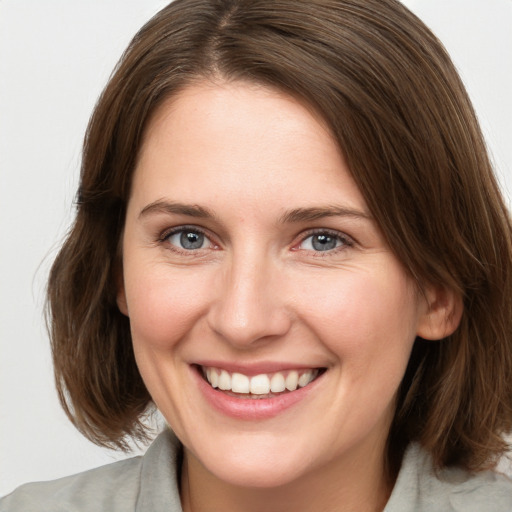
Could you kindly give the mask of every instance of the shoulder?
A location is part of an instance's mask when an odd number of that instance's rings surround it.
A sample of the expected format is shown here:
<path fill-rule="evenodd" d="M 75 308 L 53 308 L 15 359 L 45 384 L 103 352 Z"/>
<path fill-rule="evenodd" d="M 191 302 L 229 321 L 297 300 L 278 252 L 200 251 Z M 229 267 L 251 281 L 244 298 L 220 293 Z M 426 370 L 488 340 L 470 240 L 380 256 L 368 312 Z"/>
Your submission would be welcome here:
<path fill-rule="evenodd" d="M 425 477 L 424 487 L 427 492 L 437 498 L 430 498 L 433 503 L 437 501 L 445 506 L 447 510 L 470 512 L 480 512 L 484 510 L 488 512 L 512 512 L 512 481 L 504 475 L 491 471 L 484 471 L 473 474 L 457 468 L 449 468 L 440 472 L 438 476 Z"/>
<path fill-rule="evenodd" d="M 169 429 L 165 429 L 155 440 L 142 457 L 136 457 L 71 476 L 52 481 L 27 484 L 20 487 L 0 501 L 0 512 L 127 512 L 131 511 L 138 512 L 181 511 L 177 476 L 181 446 L 178 440 Z"/>
<path fill-rule="evenodd" d="M 0 500 L 0 512 L 22 511 L 27 512 L 37 511 L 68 512 L 108 510 L 113 512 L 130 509 L 130 503 L 134 507 L 139 492 L 142 457 L 136 457 L 104 466 L 68 477 L 46 482 L 37 482 L 23 485 L 7 496 Z"/>
<path fill-rule="evenodd" d="M 492 471 L 485 471 L 472 474 L 460 468 L 447 468 L 437 473 L 435 472 L 429 455 L 417 445 L 413 444 L 408 448 L 393 492 L 385 512 L 403 511 L 426 512 L 452 511 L 457 512 L 512 512 L 512 480 L 506 476 Z"/>

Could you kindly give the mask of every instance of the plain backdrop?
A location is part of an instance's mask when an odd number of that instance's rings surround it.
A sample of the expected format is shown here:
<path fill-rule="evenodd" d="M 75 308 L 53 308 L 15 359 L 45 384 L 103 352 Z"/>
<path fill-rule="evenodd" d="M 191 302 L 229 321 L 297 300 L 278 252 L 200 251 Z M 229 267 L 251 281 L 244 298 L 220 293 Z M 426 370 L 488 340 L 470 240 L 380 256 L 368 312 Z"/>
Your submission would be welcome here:
<path fill-rule="evenodd" d="M 160 0 L 0 0 L 0 496 L 24 482 L 51 479 L 101 465 L 128 456 L 95 447 L 74 429 L 60 409 L 54 389 L 49 348 L 43 317 L 44 289 L 49 266 L 72 218 L 74 193 L 77 183 L 82 137 L 93 106 L 119 56 L 139 27 L 168 2 Z M 477 111 L 495 163 L 497 173 L 508 198 L 512 187 L 512 0 L 404 0 L 405 4 L 420 16 L 444 42 L 461 73 Z"/>

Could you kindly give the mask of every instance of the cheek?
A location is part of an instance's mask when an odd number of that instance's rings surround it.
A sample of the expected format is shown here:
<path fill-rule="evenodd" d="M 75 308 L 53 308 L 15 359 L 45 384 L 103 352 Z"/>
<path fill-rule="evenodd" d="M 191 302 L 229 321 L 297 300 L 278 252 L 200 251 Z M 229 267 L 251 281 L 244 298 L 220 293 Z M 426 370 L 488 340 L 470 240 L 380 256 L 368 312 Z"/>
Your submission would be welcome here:
<path fill-rule="evenodd" d="M 184 335 L 191 330 L 204 310 L 206 288 L 204 280 L 178 272 L 170 272 L 168 268 L 161 272 L 155 269 L 155 272 L 147 271 L 139 273 L 134 272 L 130 274 L 137 277 L 131 281 L 125 282 L 126 294 L 132 334 L 135 345 L 146 344 L 156 350 L 165 349 L 174 344 Z"/>
<path fill-rule="evenodd" d="M 308 312 L 303 317 L 308 318 L 309 326 L 337 358 L 341 360 L 344 366 L 356 366 L 360 371 L 353 375 L 363 375 L 362 369 L 376 371 L 382 374 L 391 371 L 400 372 L 407 362 L 416 334 L 416 328 L 418 317 L 418 302 L 413 287 L 401 269 L 390 263 L 384 266 L 381 272 L 348 271 L 339 273 L 339 277 L 324 282 L 318 281 L 314 291 L 309 293 L 303 309 Z"/>
<path fill-rule="evenodd" d="M 125 265 L 125 287 L 134 351 L 139 371 L 156 406 L 165 413 L 165 417 L 170 424 L 180 426 L 183 422 L 182 415 L 186 413 L 187 407 L 183 408 L 182 402 L 190 391 L 180 384 L 183 378 L 182 349 L 181 342 L 189 338 L 197 327 L 206 303 L 206 277 L 173 269 L 166 265 L 158 265 L 143 263 L 136 266 Z M 179 388 L 179 397 L 172 391 Z"/>

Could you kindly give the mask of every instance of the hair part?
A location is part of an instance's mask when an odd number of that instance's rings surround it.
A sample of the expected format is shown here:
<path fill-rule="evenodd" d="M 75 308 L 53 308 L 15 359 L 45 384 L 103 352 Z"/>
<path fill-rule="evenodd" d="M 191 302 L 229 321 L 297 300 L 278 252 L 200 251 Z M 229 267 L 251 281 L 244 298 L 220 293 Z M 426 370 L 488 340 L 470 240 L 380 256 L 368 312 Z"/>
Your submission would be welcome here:
<path fill-rule="evenodd" d="M 464 310 L 459 328 L 443 341 L 417 340 L 397 398 L 397 407 L 388 442 L 389 467 L 396 468 L 406 443 L 417 440 L 431 453 L 436 466 L 459 465 L 476 470 L 491 466 L 507 448 L 502 434 L 512 431 L 512 248 L 510 220 L 494 176 L 476 117 L 463 85 L 444 48 L 426 26 L 396 0 L 176 0 L 147 23 L 129 45 L 96 106 L 85 137 L 76 219 L 50 273 L 48 292 L 48 315 L 57 387 L 65 411 L 80 431 L 97 444 L 126 448 L 126 438 L 145 439 L 144 414 L 152 402 L 135 364 L 128 319 L 118 311 L 115 297 L 120 268 L 119 247 L 134 169 L 147 125 L 162 102 L 197 80 L 249 81 L 284 91 L 305 101 L 326 121 L 344 154 L 351 173 L 388 244 L 421 289 L 427 283 L 454 291 L 463 300 Z"/>

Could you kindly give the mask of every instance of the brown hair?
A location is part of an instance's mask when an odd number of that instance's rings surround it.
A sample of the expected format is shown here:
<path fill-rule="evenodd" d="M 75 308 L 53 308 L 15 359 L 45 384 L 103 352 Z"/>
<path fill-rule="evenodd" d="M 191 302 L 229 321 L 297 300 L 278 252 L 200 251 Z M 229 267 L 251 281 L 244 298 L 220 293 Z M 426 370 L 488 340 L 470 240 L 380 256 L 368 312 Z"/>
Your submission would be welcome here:
<path fill-rule="evenodd" d="M 85 140 L 76 220 L 51 270 L 48 293 L 49 319 L 57 386 L 64 409 L 81 432 L 98 444 L 126 448 L 126 436 L 144 437 L 144 413 L 152 401 L 138 372 L 132 350 L 129 321 L 116 306 L 116 274 L 119 270 L 119 244 L 136 159 L 148 120 L 163 101 L 196 79 L 245 80 L 269 85 L 302 98 L 325 118 L 344 153 L 355 180 L 392 250 L 418 283 L 440 285 L 456 292 L 463 300 L 464 310 L 459 328 L 448 338 L 435 342 L 417 339 L 400 391 L 387 449 L 392 460 L 399 460 L 404 445 L 416 439 L 430 452 L 437 466 L 461 465 L 474 470 L 490 466 L 507 448 L 501 435 L 512 430 L 512 253 L 510 221 L 491 168 L 476 117 L 460 79 L 442 45 L 423 24 L 396 0 L 176 0 L 150 20 L 133 39 L 99 100 L 89 124 Z"/>

